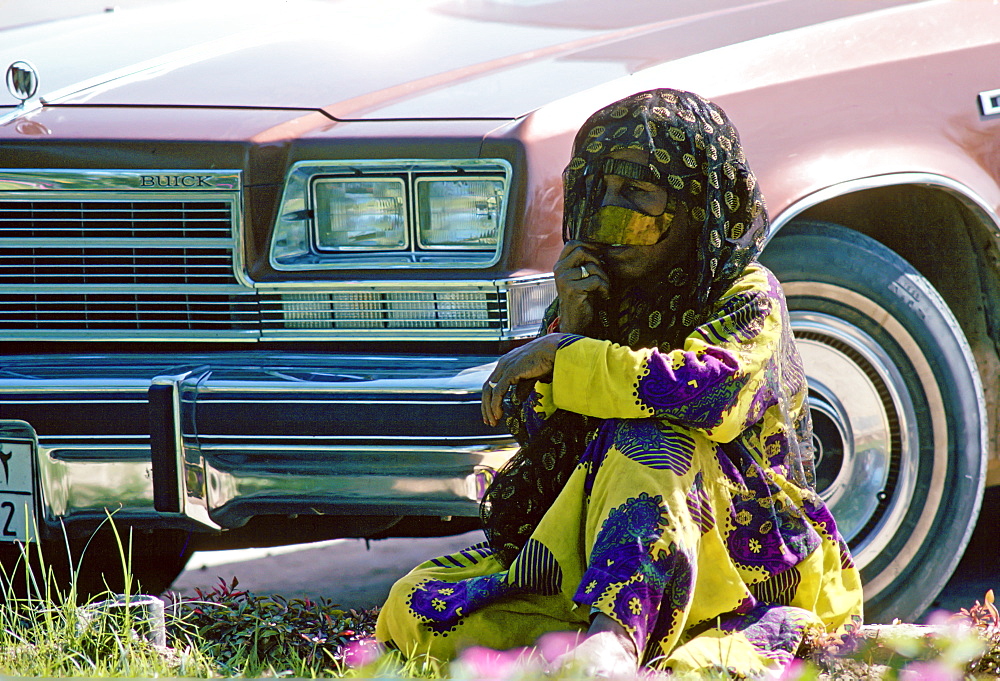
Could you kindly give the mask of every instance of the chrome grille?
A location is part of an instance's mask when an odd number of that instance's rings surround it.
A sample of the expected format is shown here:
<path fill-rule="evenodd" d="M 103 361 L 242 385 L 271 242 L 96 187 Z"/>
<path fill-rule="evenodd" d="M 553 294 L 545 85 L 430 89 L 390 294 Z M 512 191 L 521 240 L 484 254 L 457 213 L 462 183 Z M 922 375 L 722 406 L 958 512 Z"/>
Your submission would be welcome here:
<path fill-rule="evenodd" d="M 232 232 L 230 206 L 225 202 L 199 201 L 104 201 L 94 199 L 81 201 L 6 201 L 0 200 L 0 237 L 13 238 L 56 238 L 61 239 L 84 238 L 109 238 L 202 239 L 207 238 L 230 239 Z"/>
<path fill-rule="evenodd" d="M 431 340 L 438 339 L 495 340 L 533 337 L 537 332 L 546 308 L 556 295 L 552 275 L 534 275 L 526 277 L 488 281 L 424 281 L 315 284 L 307 288 L 300 285 L 259 286 L 263 338 L 290 340 L 340 339 L 345 340 Z"/>
<path fill-rule="evenodd" d="M 207 190 L 186 188 L 138 190 L 142 177 L 133 171 L 107 172 L 97 178 L 82 171 L 53 171 L 46 173 L 0 171 L 0 324 L 6 339 L 185 339 L 252 340 L 259 337 L 260 321 L 255 292 L 235 277 L 234 260 L 239 213 L 238 176 L 231 173 L 201 173 L 206 183 L 218 183 Z"/>
<path fill-rule="evenodd" d="M 302 330 L 330 331 L 349 329 L 494 329 L 494 333 L 503 325 L 504 313 L 500 292 L 495 288 L 488 290 L 429 291 L 389 290 L 359 287 L 355 289 L 324 292 L 291 292 L 261 296 L 262 317 L 265 331 Z"/>
<path fill-rule="evenodd" d="M 34 247 L 28 248 L 4 248 L 0 253 L 0 285 L 37 284 L 233 284 L 232 259 L 229 249 L 221 248 L 212 249 L 175 247 L 145 248 L 122 248 L 110 247 L 69 248 Z"/>
<path fill-rule="evenodd" d="M 154 332 L 165 331 L 195 331 L 213 333 L 225 333 L 244 328 L 256 332 L 258 324 L 257 304 L 252 294 L 242 295 L 183 294 L 161 292 L 123 293 L 69 293 L 32 293 L 0 294 L 0 321 L 8 336 L 18 330 L 52 331 L 82 330 L 113 333 L 121 330 Z"/>
<path fill-rule="evenodd" d="M 231 203 L 220 201 L 38 201 L 28 199 L 17 201 L 0 201 L 0 242 L 5 246 L 0 252 L 0 285 L 65 284 L 75 286 L 90 284 L 236 284 L 232 271 L 233 211 Z"/>

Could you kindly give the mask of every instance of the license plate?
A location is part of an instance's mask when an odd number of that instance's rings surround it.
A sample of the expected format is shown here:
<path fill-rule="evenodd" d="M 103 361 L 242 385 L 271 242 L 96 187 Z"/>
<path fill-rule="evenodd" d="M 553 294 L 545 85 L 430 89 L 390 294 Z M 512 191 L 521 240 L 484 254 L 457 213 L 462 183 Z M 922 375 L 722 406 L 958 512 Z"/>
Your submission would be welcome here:
<path fill-rule="evenodd" d="M 34 541 L 36 532 L 35 505 L 33 477 L 35 446 L 33 440 L 6 436 L 0 436 L 0 542 L 22 541 Z"/>

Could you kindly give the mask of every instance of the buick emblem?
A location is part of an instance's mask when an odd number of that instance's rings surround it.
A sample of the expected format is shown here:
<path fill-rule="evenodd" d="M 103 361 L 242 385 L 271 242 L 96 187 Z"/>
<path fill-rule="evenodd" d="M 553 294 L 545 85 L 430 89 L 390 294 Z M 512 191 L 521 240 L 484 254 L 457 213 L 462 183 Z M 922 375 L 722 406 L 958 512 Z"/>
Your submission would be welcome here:
<path fill-rule="evenodd" d="M 38 77 L 35 68 L 29 63 L 25 61 L 16 61 L 9 66 L 6 73 L 6 80 L 7 88 L 14 97 L 23 102 L 34 96 L 38 88 Z"/>

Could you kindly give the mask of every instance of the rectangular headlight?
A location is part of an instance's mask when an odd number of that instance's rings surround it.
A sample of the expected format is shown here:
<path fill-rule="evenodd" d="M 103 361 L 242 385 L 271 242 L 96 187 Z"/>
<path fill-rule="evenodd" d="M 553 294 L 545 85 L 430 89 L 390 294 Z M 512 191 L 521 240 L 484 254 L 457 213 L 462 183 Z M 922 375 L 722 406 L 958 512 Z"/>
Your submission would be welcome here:
<path fill-rule="evenodd" d="M 320 250 L 346 251 L 367 250 L 401 250 L 407 247 L 405 184 L 401 178 L 376 178 L 361 180 L 342 178 L 320 178 L 313 181 L 314 221 L 316 229 L 316 247 Z"/>
<path fill-rule="evenodd" d="M 504 183 L 502 179 L 481 177 L 456 179 L 420 178 L 416 181 L 417 204 L 419 219 L 419 247 L 429 249 L 495 250 L 500 232 Z"/>

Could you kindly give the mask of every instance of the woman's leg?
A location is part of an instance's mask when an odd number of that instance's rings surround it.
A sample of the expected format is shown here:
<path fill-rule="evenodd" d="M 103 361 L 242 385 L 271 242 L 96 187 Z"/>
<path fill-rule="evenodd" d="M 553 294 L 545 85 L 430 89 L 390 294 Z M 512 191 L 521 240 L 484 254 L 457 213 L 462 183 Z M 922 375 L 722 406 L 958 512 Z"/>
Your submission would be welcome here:
<path fill-rule="evenodd" d="M 501 650 L 531 645 L 543 634 L 555 631 L 580 631 L 586 628 L 588 620 L 559 594 L 543 595 L 528 593 L 511 583 L 508 573 L 487 548 L 474 548 L 427 561 L 396 582 L 378 617 L 376 639 L 398 649 L 409 657 L 428 656 L 443 661 L 453 659 L 463 648 L 475 645 Z"/>

